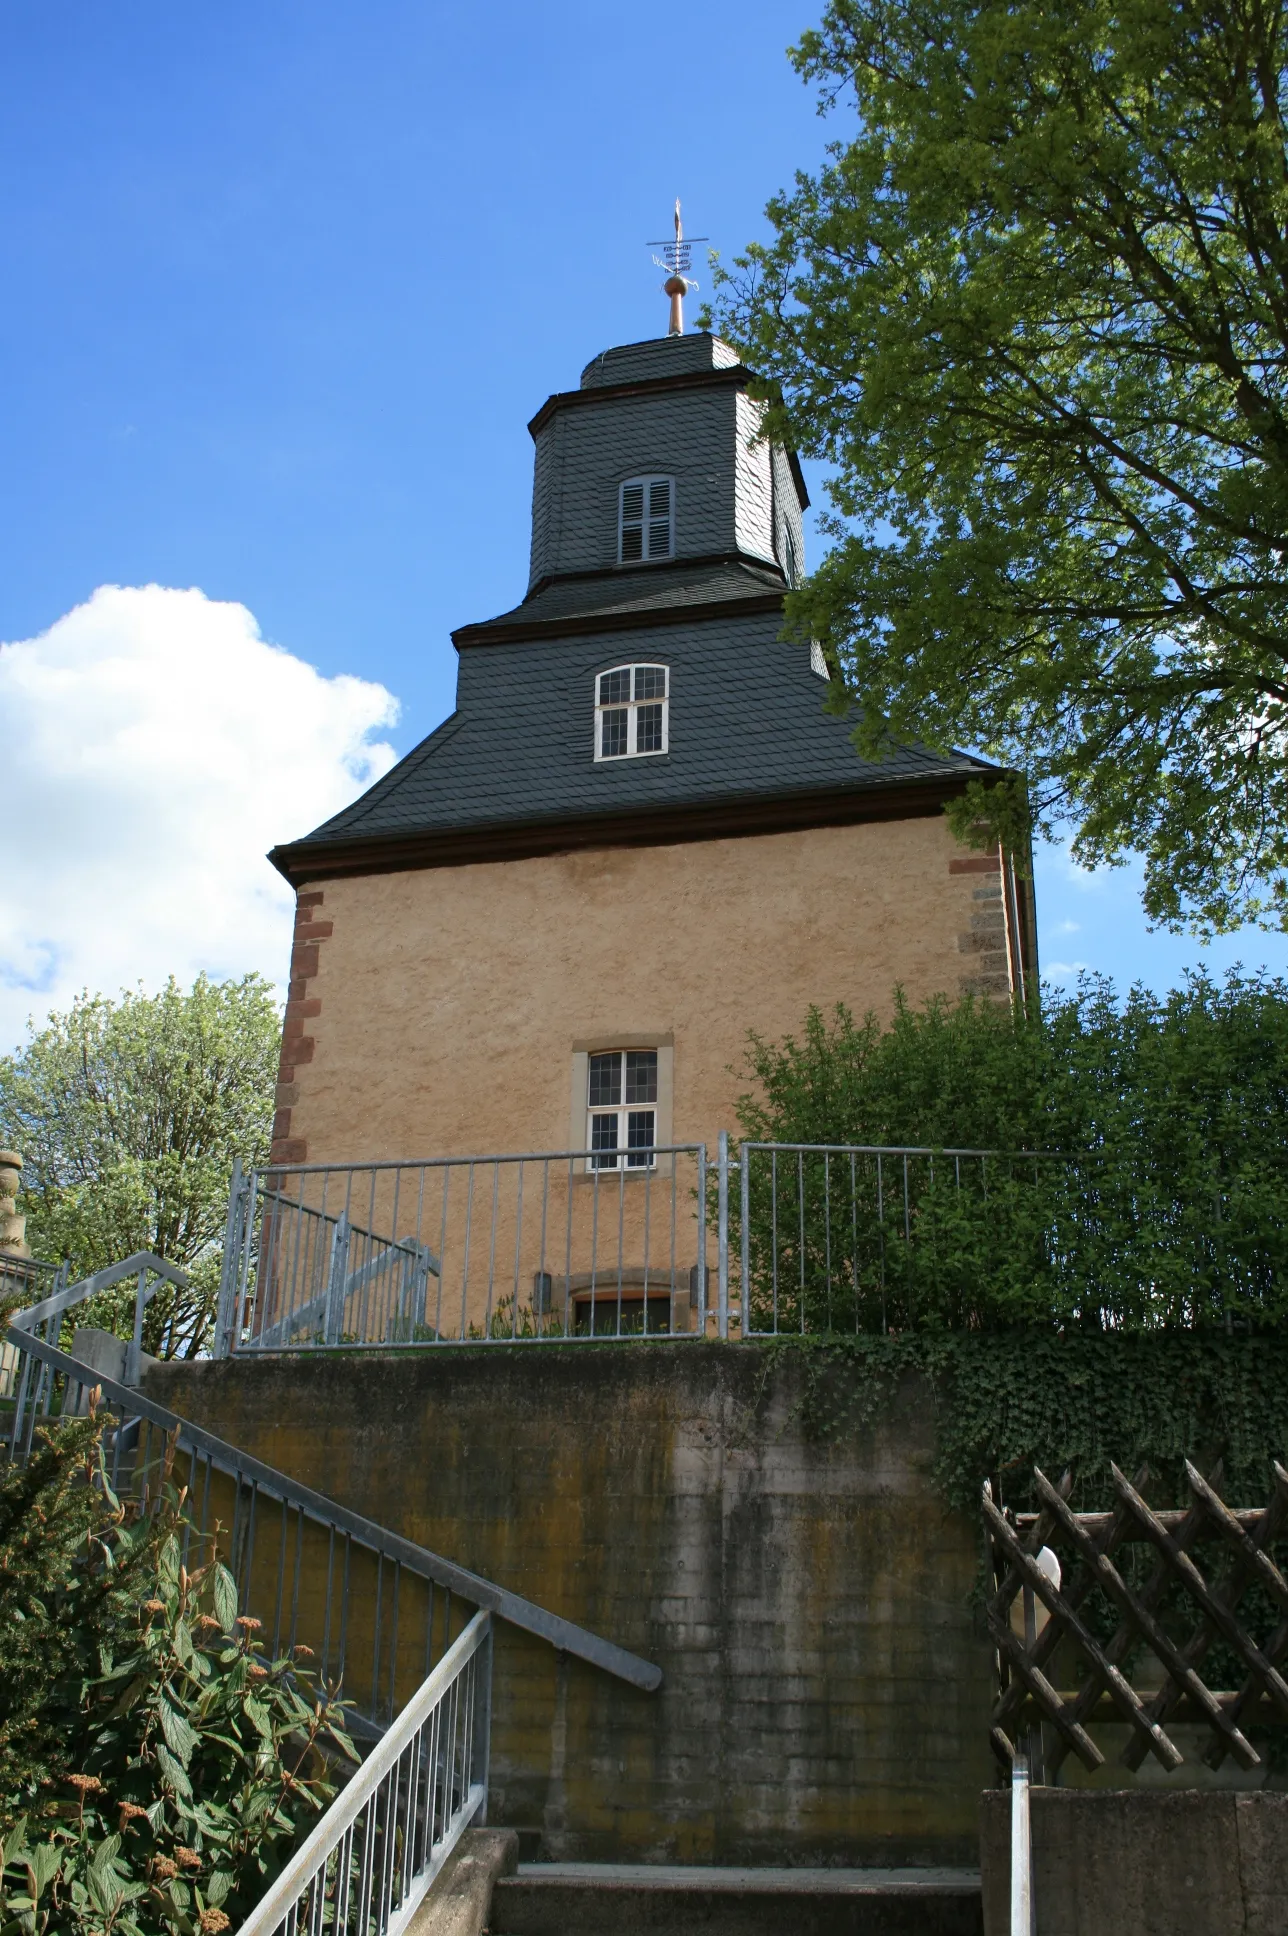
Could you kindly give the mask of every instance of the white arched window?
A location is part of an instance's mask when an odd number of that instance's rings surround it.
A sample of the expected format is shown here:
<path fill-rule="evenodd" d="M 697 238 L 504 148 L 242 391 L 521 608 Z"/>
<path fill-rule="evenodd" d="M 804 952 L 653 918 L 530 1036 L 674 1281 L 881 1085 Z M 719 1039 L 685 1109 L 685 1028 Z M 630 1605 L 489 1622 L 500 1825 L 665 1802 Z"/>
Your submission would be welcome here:
<path fill-rule="evenodd" d="M 619 563 L 649 562 L 672 557 L 674 550 L 674 480 L 664 476 L 646 476 L 626 480 L 619 489 Z"/>
<path fill-rule="evenodd" d="M 669 730 L 669 670 L 664 664 L 639 664 L 619 666 L 598 675 L 596 683 L 595 728 L 595 761 L 603 761 L 667 753 Z"/>

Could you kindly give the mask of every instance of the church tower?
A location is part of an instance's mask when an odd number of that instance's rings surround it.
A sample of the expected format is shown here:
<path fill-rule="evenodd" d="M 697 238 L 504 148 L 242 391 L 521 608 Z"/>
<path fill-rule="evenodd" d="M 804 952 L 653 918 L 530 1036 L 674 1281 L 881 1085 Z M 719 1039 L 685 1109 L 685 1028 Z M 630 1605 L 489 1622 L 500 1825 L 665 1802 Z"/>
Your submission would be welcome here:
<path fill-rule="evenodd" d="M 817 651 L 781 638 L 783 596 L 803 569 L 806 490 L 796 457 L 760 438 L 760 411 L 735 351 L 710 334 L 674 335 L 606 350 L 531 419 L 535 457 L 529 590 L 517 608 L 457 630 L 458 690 L 454 713 L 351 807 L 270 857 L 299 893 L 273 1160 L 327 1162 L 495 1151 L 588 1149 L 616 1130 L 593 1104 L 592 1075 L 617 1054 L 654 1069 L 651 1133 L 659 1144 L 707 1139 L 730 1127 L 749 1030 L 772 1039 L 798 1030 L 810 1004 L 888 1011 L 896 983 L 916 1002 L 933 993 L 1009 995 L 1035 967 L 1030 901 L 1007 866 L 956 845 L 941 810 L 985 764 L 908 746 L 875 765 L 857 757 L 846 721 L 825 711 L 826 670 Z"/>

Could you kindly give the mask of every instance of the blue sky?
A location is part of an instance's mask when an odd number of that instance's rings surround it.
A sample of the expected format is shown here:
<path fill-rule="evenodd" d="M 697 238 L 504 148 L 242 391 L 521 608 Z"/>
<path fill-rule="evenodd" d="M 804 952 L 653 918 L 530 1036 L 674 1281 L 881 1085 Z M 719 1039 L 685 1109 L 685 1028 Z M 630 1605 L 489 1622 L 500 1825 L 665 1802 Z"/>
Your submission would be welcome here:
<path fill-rule="evenodd" d="M 9 378 L 0 394 L 0 640 L 33 641 L 103 586 L 196 588 L 222 607 L 246 607 L 264 637 L 332 683 L 344 675 L 365 682 L 364 744 L 407 750 L 451 708 L 455 667 L 449 629 L 512 605 L 525 589 L 531 462 L 526 420 L 600 348 L 662 331 L 666 310 L 644 241 L 664 233 L 678 192 L 690 226 L 729 255 L 764 228 L 764 200 L 819 155 L 827 132 L 783 51 L 815 15 L 801 0 L 756 0 L 735 9 L 662 0 L 643 10 L 581 5 L 454 7 L 386 0 L 193 7 L 10 0 L 0 16 L 0 360 Z M 1190 961 L 1288 964 L 1284 939 L 1247 933 L 1202 954 L 1193 941 L 1147 936 L 1130 872 L 1081 879 L 1052 854 L 1038 872 L 1043 960 L 1060 974 L 1081 964 L 1166 987 Z M 209 634 L 191 730 L 199 737 L 206 696 L 271 758 L 254 658 Z M 37 1009 L 74 977 L 96 981 L 96 959 L 62 938 L 50 913 L 50 939 L 9 971 L 15 1001 Z M 230 900 L 215 935 L 197 934 L 177 967 L 236 965 L 238 912 Z M 155 978 L 156 949 L 134 961 L 123 935 L 97 980 Z M 328 756 L 350 775 L 379 769 L 331 737 Z M 397 722 L 378 725 L 377 685 L 401 701 Z M 255 875 L 270 924 L 281 916 L 275 881 Z M 72 708 L 65 737 L 93 730 Z M 302 731 L 290 707 L 271 732 Z M 350 688 L 325 686 L 334 715 Z"/>

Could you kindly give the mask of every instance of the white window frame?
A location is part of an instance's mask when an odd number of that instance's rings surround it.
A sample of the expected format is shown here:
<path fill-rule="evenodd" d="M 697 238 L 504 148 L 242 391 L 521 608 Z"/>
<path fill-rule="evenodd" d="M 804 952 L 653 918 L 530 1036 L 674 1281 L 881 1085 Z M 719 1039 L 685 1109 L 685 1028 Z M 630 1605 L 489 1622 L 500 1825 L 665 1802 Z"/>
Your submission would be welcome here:
<path fill-rule="evenodd" d="M 588 1128 L 589 1059 L 592 1054 L 629 1049 L 656 1050 L 658 1075 L 654 1166 L 601 1171 L 593 1170 L 583 1155 L 575 1165 L 577 1186 L 594 1189 L 604 1177 L 629 1184 L 632 1178 L 646 1182 L 673 1174 L 675 1159 L 670 1151 L 673 1140 L 674 1108 L 674 1035 L 656 1015 L 642 1028 L 638 1018 L 621 1016 L 590 1035 L 571 1041 L 569 1109 L 564 1148 L 582 1153 L 589 1139 Z"/>
<path fill-rule="evenodd" d="M 586 1170 L 591 1175 L 643 1174 L 657 1169 L 662 1057 L 659 1048 L 651 1045 L 628 1048 L 598 1049 L 586 1055 L 585 1124 Z M 630 1058 L 641 1054 L 653 1056 L 652 1097 L 627 1101 Z M 618 1064 L 618 1103 L 592 1101 L 597 1062 L 612 1057 Z M 631 1118 L 650 1117 L 650 1142 L 646 1145 L 630 1146 Z M 611 1150 L 595 1150 L 595 1123 L 614 1123 L 616 1140 Z"/>
<path fill-rule="evenodd" d="M 596 763 L 660 756 L 669 752 L 670 667 L 660 662 L 632 662 L 606 669 L 596 674 L 594 690 L 595 703 L 594 758 Z M 661 745 L 640 749 L 639 742 L 640 713 L 661 705 Z M 605 725 L 607 715 L 616 716 L 626 714 L 626 745 L 623 751 L 605 751 Z M 603 699 L 605 681 L 624 674 L 628 678 L 628 698 Z M 653 691 L 636 698 L 644 683 L 637 678 L 640 673 L 662 674 L 664 688 L 660 699 Z"/>
<path fill-rule="evenodd" d="M 817 676 L 826 681 L 830 681 L 830 673 L 826 657 L 822 645 L 816 640 L 810 640 L 810 669 Z"/>
<path fill-rule="evenodd" d="M 618 516 L 618 562 L 622 565 L 640 565 L 670 560 L 675 556 L 676 517 L 676 487 L 674 477 L 663 474 L 648 474 L 625 479 L 619 487 Z M 651 540 L 653 520 L 649 515 L 651 489 L 663 483 L 668 487 L 667 544 L 665 550 L 653 548 Z M 642 513 L 639 520 L 625 518 L 626 492 L 637 487 L 642 491 Z M 625 554 L 625 535 L 628 528 L 640 530 L 641 550 L 639 557 L 628 558 Z"/>

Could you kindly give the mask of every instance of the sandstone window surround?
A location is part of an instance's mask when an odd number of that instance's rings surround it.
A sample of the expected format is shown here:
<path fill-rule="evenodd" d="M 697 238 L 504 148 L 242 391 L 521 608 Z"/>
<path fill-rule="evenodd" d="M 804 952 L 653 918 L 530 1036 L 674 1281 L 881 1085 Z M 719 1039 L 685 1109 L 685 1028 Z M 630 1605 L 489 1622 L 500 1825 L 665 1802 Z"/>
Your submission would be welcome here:
<path fill-rule="evenodd" d="M 674 478 L 658 475 L 630 478 L 621 484 L 619 493 L 618 546 L 619 564 L 630 564 L 670 559 L 674 554 L 674 523 L 675 489 Z"/>
<path fill-rule="evenodd" d="M 656 1137 L 657 1049 L 597 1051 L 589 1055 L 587 1144 L 593 1169 L 653 1168 Z"/>
<path fill-rule="evenodd" d="M 622 665 L 597 674 L 595 688 L 595 763 L 668 753 L 669 747 L 669 667 L 659 664 Z"/>
<path fill-rule="evenodd" d="M 571 1059 L 570 1149 L 586 1151 L 583 1179 L 637 1179 L 670 1175 L 672 1157 L 656 1154 L 673 1140 L 673 1035 L 659 1030 L 608 1033 L 574 1042 Z"/>

